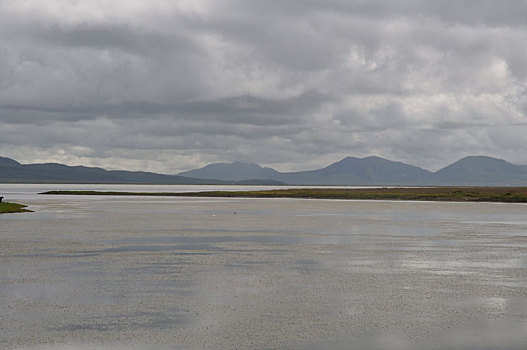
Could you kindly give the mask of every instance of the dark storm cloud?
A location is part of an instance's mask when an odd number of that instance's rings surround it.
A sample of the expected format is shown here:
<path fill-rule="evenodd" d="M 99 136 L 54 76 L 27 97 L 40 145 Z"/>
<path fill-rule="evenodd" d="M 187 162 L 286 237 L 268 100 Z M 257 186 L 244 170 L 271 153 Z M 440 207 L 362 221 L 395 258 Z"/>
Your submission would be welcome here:
<path fill-rule="evenodd" d="M 115 105 L 100 105 L 80 107 L 72 107 L 66 106 L 56 108 L 13 105 L 5 105 L 0 107 L 3 111 L 0 120 L 15 124 L 45 124 L 50 121 L 62 120 L 67 121 L 78 121 L 86 119 L 93 119 L 99 117 L 106 117 L 130 119 L 134 116 L 138 118 L 145 115 L 153 117 L 158 115 L 171 116 L 170 118 L 165 118 L 167 123 L 176 121 L 190 119 L 194 121 L 221 122 L 236 124 L 269 125 L 287 125 L 315 110 L 319 106 L 325 103 L 329 100 L 319 93 L 308 91 L 302 95 L 282 100 L 256 97 L 252 96 L 240 96 L 204 101 L 196 101 L 181 103 L 158 103 L 137 101 L 123 103 Z M 40 119 L 36 119 L 35 115 L 42 115 Z"/>
<path fill-rule="evenodd" d="M 527 130 L 527 42 L 527 1 L 499 1 L 469 0 L 463 1 L 316 1 L 312 0 L 252 1 L 100 1 L 31 1 L 19 0 L 0 3 L 0 153 L 24 161 L 59 161 L 113 167 L 143 168 L 172 173 L 214 161 L 253 161 L 286 169 L 320 167 L 347 155 L 362 156 L 374 154 L 434 169 L 467 154 L 489 154 L 527 165 L 527 149 L 521 137 Z"/>

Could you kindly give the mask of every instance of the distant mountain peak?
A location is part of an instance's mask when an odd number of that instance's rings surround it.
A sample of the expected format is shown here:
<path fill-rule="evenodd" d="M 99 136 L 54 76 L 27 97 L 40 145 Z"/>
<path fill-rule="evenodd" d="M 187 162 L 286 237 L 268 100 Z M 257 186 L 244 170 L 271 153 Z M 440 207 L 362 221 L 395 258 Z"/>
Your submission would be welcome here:
<path fill-rule="evenodd" d="M 457 161 L 457 162 L 464 161 L 472 161 L 476 160 L 485 161 L 492 161 L 497 162 L 508 163 L 508 162 L 502 159 L 494 157 L 482 155 L 468 155 L 470 156 L 466 156 Z"/>
<path fill-rule="evenodd" d="M 209 164 L 201 168 L 179 173 L 178 175 L 204 179 L 207 178 L 219 179 L 229 181 L 239 181 L 251 179 L 273 179 L 278 172 L 272 168 L 262 167 L 259 164 L 237 161 L 230 163 L 215 163 Z"/>
<path fill-rule="evenodd" d="M 479 185 L 519 185 L 527 183 L 527 172 L 525 167 L 512 164 L 502 159 L 486 156 L 467 156 L 439 170 L 434 174 L 436 182 L 440 184 Z"/>
<path fill-rule="evenodd" d="M 424 183 L 427 176 L 431 174 L 429 171 L 410 165 L 385 159 L 377 156 L 370 156 L 362 158 L 351 157 L 349 156 L 343 159 L 317 171 L 313 171 L 312 175 L 324 176 L 329 183 L 327 184 L 341 184 L 354 183 L 360 185 L 368 185 L 407 184 Z"/>
<path fill-rule="evenodd" d="M 371 156 L 368 156 L 361 159 L 363 160 L 388 160 L 374 155 Z"/>
<path fill-rule="evenodd" d="M 244 162 L 240 161 L 236 161 L 232 163 L 229 164 L 232 165 L 242 167 L 253 168 L 257 168 L 261 169 L 265 168 L 256 163 Z"/>
<path fill-rule="evenodd" d="M 18 162 L 10 158 L 0 156 L 0 165 L 5 166 L 20 166 L 22 165 Z"/>
<path fill-rule="evenodd" d="M 400 163 L 398 162 L 392 161 L 378 156 L 372 155 L 361 158 L 351 156 L 347 156 L 339 161 L 336 162 L 332 164 L 335 164 L 345 162 L 356 162 L 363 161 L 361 162 L 379 161 L 383 161 L 395 163 Z"/>
<path fill-rule="evenodd" d="M 249 162 L 239 161 L 235 161 L 229 164 L 233 165 L 231 164 L 242 165 L 246 165 L 255 166 L 262 167 L 258 164 Z M 223 164 L 227 164 L 229 163 L 225 163 Z"/>
<path fill-rule="evenodd" d="M 510 166 L 515 167 L 516 165 L 510 163 L 502 159 L 488 156 L 479 155 L 473 156 L 475 155 L 471 155 L 462 158 L 447 166 L 439 170 L 438 173 L 446 169 L 462 166 L 472 166 L 470 167 L 487 165 L 502 166 Z"/>

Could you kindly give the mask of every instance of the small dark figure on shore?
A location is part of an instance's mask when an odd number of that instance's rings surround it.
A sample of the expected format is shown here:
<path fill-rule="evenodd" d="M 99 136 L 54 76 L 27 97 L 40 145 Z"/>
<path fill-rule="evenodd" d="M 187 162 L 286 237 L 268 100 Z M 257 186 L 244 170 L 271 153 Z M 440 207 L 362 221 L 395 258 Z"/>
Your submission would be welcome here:
<path fill-rule="evenodd" d="M 4 197 L 0 197 L 0 202 L 1 204 Z"/>

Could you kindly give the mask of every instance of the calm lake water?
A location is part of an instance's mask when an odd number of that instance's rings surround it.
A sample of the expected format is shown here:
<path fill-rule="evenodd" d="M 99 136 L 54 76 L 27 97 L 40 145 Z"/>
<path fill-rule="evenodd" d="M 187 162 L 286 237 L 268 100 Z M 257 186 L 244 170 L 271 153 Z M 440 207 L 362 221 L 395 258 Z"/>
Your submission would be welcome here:
<path fill-rule="evenodd" d="M 18 185 L 0 185 L 0 193 L 8 200 L 28 204 L 34 213 L 0 215 L 0 349 L 411 349 L 526 349 L 527 337 L 527 204 L 268 199 L 232 199 L 210 198 L 48 196 L 35 194 L 50 189 L 85 189 L 135 191 L 188 191 L 237 188 L 226 186 Z"/>

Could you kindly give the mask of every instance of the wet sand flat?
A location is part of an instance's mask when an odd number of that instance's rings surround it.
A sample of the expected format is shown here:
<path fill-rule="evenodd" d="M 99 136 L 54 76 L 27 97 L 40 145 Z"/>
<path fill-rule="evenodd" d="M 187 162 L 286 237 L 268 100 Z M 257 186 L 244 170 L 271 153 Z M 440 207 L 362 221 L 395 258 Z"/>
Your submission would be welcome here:
<path fill-rule="evenodd" d="M 6 214 L 0 218 L 0 348 L 5 349 L 125 349 L 323 349 L 327 348 L 358 349 L 468 349 L 481 344 L 497 349 L 524 349 L 527 315 L 527 206 L 520 204 L 305 200 L 289 199 L 150 198 L 41 196 L 23 200 L 36 212 L 29 214 Z"/>

